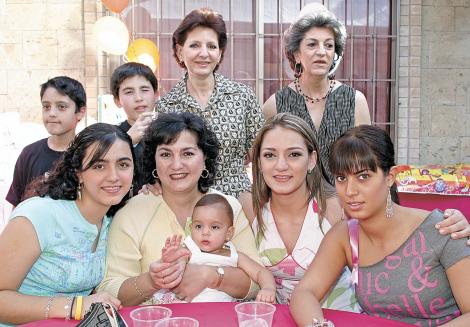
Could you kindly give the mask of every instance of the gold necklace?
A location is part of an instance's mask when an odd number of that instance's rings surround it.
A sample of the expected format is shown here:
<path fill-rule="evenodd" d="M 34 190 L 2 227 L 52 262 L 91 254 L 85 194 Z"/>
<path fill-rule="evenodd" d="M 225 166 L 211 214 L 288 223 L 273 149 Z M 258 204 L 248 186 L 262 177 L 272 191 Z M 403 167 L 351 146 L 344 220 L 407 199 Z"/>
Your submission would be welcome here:
<path fill-rule="evenodd" d="M 311 103 L 314 104 L 326 99 L 328 97 L 332 90 L 335 84 L 335 80 L 331 80 L 329 83 L 329 87 L 327 92 L 324 97 L 318 98 L 313 98 L 309 96 L 303 92 L 300 86 L 299 79 L 295 77 L 294 82 L 296 92 L 303 96 L 306 101 Z"/>

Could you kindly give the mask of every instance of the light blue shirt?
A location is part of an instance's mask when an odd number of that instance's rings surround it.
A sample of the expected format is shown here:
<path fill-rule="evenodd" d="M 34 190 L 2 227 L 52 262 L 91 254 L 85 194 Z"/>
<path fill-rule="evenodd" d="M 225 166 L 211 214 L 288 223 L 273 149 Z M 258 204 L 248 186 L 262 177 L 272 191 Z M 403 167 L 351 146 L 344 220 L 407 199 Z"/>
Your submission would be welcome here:
<path fill-rule="evenodd" d="M 104 276 L 107 238 L 110 218 L 106 216 L 104 217 L 98 243 L 95 251 L 93 253 L 93 245 L 98 235 L 98 230 L 96 226 L 88 222 L 81 214 L 75 202 L 70 200 L 54 200 L 48 197 L 33 197 L 21 203 L 12 213 L 10 219 L 23 216 L 32 222 L 37 235 L 42 253 L 32 267 L 18 290 L 20 293 L 39 296 L 48 296 L 61 294 L 68 295 L 88 295 L 101 281 Z"/>

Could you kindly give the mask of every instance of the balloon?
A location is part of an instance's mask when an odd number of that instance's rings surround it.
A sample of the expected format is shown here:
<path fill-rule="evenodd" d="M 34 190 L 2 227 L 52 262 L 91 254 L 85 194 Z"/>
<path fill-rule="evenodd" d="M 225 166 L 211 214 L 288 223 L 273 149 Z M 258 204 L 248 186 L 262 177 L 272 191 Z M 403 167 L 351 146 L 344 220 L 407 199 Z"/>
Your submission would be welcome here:
<path fill-rule="evenodd" d="M 123 10 L 128 6 L 128 0 L 102 0 L 102 2 L 106 8 L 116 13 L 120 13 Z"/>
<path fill-rule="evenodd" d="M 148 39 L 143 38 L 139 38 L 132 41 L 126 53 L 126 57 L 128 62 L 138 62 L 144 64 L 148 66 L 155 72 L 159 64 L 159 51 L 155 43 Z"/>
<path fill-rule="evenodd" d="M 97 20 L 93 28 L 93 33 L 97 48 L 108 53 L 112 54 L 121 55 L 125 53 L 127 49 L 129 42 L 129 33 L 127 28 L 125 24 L 119 19 L 115 17 L 109 16 L 105 16 Z"/>

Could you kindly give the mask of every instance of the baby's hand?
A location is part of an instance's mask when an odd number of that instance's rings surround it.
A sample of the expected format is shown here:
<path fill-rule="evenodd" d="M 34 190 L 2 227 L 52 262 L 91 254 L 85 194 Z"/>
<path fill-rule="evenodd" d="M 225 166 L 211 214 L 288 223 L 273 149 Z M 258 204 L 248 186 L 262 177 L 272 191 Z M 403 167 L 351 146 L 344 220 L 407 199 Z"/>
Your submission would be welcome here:
<path fill-rule="evenodd" d="M 262 288 L 258 293 L 256 299 L 256 301 L 262 302 L 273 303 L 275 302 L 275 290 L 271 288 Z"/>
<path fill-rule="evenodd" d="M 180 259 L 189 257 L 190 253 L 188 249 L 181 247 L 182 235 L 174 235 L 167 238 L 164 246 L 162 249 L 162 255 L 161 260 L 165 263 L 172 263 Z"/>

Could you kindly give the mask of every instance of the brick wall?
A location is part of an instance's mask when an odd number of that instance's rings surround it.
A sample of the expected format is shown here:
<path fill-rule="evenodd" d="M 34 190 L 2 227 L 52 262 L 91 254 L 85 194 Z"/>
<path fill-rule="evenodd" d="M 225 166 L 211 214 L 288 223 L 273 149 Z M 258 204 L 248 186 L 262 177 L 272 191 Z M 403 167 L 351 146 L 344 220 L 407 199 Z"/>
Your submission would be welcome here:
<path fill-rule="evenodd" d="M 470 0 L 440 0 L 428 1 L 422 0 L 422 42 L 421 91 L 422 97 L 420 119 L 420 161 L 428 163 L 445 163 L 470 162 L 470 4 Z"/>
<path fill-rule="evenodd" d="M 399 82 L 397 146 L 399 163 L 419 164 L 430 163 L 447 163 L 470 162 L 470 35 L 470 0 L 401 0 L 400 4 L 399 55 Z"/>
<path fill-rule="evenodd" d="M 39 86 L 49 78 L 59 75 L 67 75 L 83 82 L 85 78 L 83 37 L 82 0 L 55 1 L 25 0 L 2 0 L 0 4 L 0 112 L 16 111 L 20 112 L 22 121 L 40 121 L 41 111 L 39 92 Z"/>

